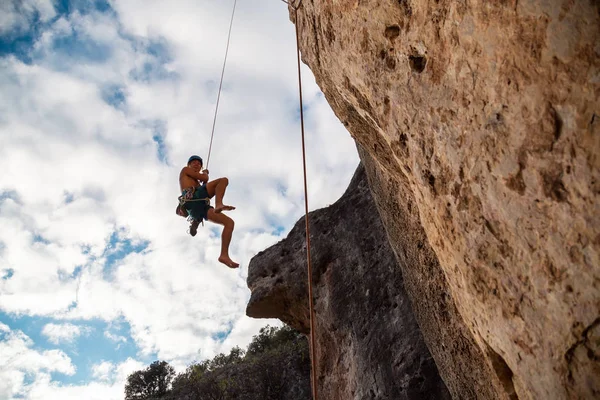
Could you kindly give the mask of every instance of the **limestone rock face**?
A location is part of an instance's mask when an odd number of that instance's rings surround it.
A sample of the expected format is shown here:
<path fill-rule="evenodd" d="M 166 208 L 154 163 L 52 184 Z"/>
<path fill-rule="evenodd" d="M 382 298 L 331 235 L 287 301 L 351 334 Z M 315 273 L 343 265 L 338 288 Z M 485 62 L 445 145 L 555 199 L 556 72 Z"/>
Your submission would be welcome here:
<path fill-rule="evenodd" d="M 291 20 L 299 26 L 301 53 L 335 112 L 361 147 L 376 202 L 393 249 L 403 269 L 405 282 L 426 341 L 454 398 L 575 399 L 600 398 L 600 2 L 589 0 L 460 0 L 303 0 L 297 14 L 290 9 Z M 481 381 L 464 384 L 468 374 L 479 373 Z M 447 314 L 434 302 L 447 302 Z M 462 369 L 471 361 L 478 372 Z M 406 247 L 406 239 L 422 239 Z M 420 258 L 423 264 L 405 261 Z"/>
<path fill-rule="evenodd" d="M 411 309 L 410 302 L 403 288 L 402 274 L 391 249 L 368 187 L 364 169 L 360 165 L 347 191 L 334 205 L 309 213 L 314 291 L 317 375 L 319 387 L 319 398 L 331 400 L 370 399 L 450 399 L 450 395 L 439 375 L 435 364 L 425 344 Z M 291 230 L 287 238 L 255 256 L 250 262 L 248 281 L 252 294 L 247 309 L 247 315 L 257 318 L 278 318 L 304 333 L 309 333 L 309 318 L 304 217 Z"/>

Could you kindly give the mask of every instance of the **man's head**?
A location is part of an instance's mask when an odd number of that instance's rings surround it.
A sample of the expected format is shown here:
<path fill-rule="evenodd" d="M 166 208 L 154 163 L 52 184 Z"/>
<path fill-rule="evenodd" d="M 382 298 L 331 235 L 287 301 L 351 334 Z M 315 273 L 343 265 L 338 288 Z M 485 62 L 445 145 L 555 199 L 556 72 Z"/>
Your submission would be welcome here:
<path fill-rule="evenodd" d="M 202 158 L 196 155 L 192 155 L 188 160 L 188 164 L 187 165 L 195 170 L 200 171 L 203 165 L 203 161 Z"/>

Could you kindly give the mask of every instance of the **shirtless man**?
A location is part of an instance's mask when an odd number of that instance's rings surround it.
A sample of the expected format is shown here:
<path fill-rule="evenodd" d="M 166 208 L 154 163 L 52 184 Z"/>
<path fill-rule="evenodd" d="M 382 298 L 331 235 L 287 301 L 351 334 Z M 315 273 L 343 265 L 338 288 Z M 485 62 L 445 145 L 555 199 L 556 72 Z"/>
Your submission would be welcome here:
<path fill-rule="evenodd" d="M 187 166 L 182 169 L 179 177 L 180 187 L 182 191 L 182 196 L 187 200 L 183 206 L 187 210 L 189 215 L 193 218 L 190 228 L 190 235 L 195 236 L 199 225 L 202 220 L 208 220 L 217 224 L 223 225 L 221 251 L 218 261 L 226 265 L 231 268 L 236 268 L 240 265 L 232 261 L 228 253 L 234 227 L 234 221 L 221 212 L 226 211 L 234 210 L 235 207 L 223 204 L 223 197 L 228 183 L 228 179 L 224 177 L 209 182 L 208 170 L 202 171 L 202 160 L 198 155 L 194 155 L 189 158 Z M 214 209 L 210 204 L 210 199 L 215 196 L 216 202 Z"/>

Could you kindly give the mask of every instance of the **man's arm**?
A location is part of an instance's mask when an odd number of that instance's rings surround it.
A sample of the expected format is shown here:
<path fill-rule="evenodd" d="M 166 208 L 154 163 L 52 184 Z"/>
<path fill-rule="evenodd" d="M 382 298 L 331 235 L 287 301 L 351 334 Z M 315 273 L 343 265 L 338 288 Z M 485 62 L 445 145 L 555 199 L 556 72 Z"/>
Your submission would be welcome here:
<path fill-rule="evenodd" d="M 192 179 L 206 183 L 209 179 L 208 174 L 204 173 L 199 173 L 195 171 L 192 168 L 188 167 L 184 167 L 182 172 L 186 175 L 192 178 Z"/>

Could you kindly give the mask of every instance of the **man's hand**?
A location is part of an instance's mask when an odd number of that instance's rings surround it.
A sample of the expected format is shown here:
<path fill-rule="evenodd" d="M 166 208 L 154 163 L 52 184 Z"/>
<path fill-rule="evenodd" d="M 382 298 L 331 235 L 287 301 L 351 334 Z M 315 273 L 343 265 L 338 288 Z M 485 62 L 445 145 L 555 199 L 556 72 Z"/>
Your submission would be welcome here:
<path fill-rule="evenodd" d="M 203 173 L 199 172 L 196 171 L 189 167 L 184 167 L 182 170 L 182 174 L 184 174 L 191 178 L 197 182 L 199 181 L 204 183 L 208 182 L 209 177 L 207 171 Z"/>
<path fill-rule="evenodd" d="M 209 174 L 209 170 L 206 169 L 201 172 L 207 175 Z"/>

